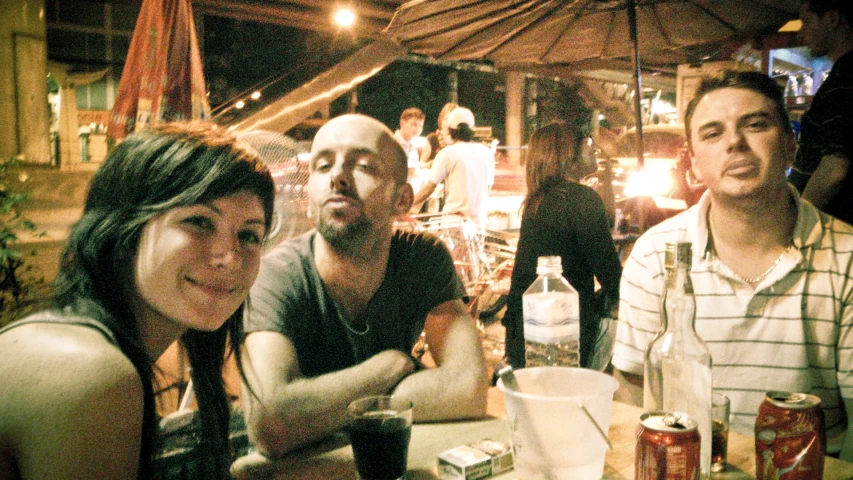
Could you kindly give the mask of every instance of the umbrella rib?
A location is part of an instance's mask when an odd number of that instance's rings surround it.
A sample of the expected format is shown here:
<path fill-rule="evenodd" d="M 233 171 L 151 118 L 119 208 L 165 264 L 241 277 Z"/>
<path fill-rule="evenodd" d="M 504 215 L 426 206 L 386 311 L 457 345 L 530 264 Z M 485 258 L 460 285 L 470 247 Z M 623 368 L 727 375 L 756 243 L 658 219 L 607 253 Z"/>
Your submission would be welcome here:
<path fill-rule="evenodd" d="M 416 25 L 424 22 L 429 23 L 435 21 L 436 17 L 447 15 L 458 10 L 464 11 L 469 8 L 477 8 L 481 5 L 488 5 L 492 0 L 479 0 L 471 4 L 459 5 L 447 8 L 428 15 L 425 15 L 410 22 L 406 25 Z M 409 37 L 406 41 L 418 41 L 448 32 L 452 32 L 459 27 L 455 24 L 450 24 L 442 28 L 435 29 L 421 35 Z M 404 13 L 405 5 L 395 12 L 385 32 L 394 35 L 390 30 L 390 26 L 402 21 L 398 18 Z M 485 18 L 489 18 L 490 14 L 486 13 L 474 18 L 473 21 L 481 20 Z M 527 0 L 523 0 L 518 3 L 526 3 Z"/>
<path fill-rule="evenodd" d="M 615 23 L 614 18 L 617 12 L 610 12 L 611 18 L 607 31 L 599 56 L 601 58 L 605 58 L 606 51 L 605 50 L 607 46 L 611 44 L 612 39 L 614 35 L 615 27 Z"/>
<path fill-rule="evenodd" d="M 664 22 L 662 22 L 657 7 L 656 9 L 656 4 L 652 4 L 652 15 L 659 31 L 668 45 L 673 45 L 671 38 L 666 30 Z"/>
<path fill-rule="evenodd" d="M 708 9 L 703 5 L 692 0 L 685 2 L 691 4 L 698 8 L 704 12 L 710 17 L 726 28 L 731 32 L 738 32 L 738 29 L 733 25 L 727 22 L 721 18 L 712 11 Z"/>
<path fill-rule="evenodd" d="M 588 6 L 592 0 L 587 0 L 582 3 L 573 17 L 551 43 L 542 55 L 540 55 L 539 60 L 542 63 L 546 63 L 545 60 L 556 47 L 569 30 L 582 15 L 586 11 Z M 553 8 L 547 15 L 541 18 L 546 18 L 555 14 L 560 8 Z M 565 2 L 561 2 L 557 7 L 562 7 Z M 609 40 L 610 31 L 609 30 L 607 38 Z M 612 28 L 612 22 L 611 24 L 611 30 Z"/>
<path fill-rule="evenodd" d="M 434 22 L 436 17 L 448 15 L 457 10 L 463 10 L 471 8 L 478 8 L 478 6 L 492 3 L 493 0 L 480 0 L 475 3 L 452 7 L 432 14 L 424 16 L 410 23 L 410 25 L 415 25 L 422 22 Z M 417 42 L 429 38 L 456 31 L 460 25 L 451 23 L 442 28 L 435 29 L 421 35 L 415 36 L 408 38 L 402 42 L 404 44 L 408 42 Z M 479 31 L 465 37 L 448 48 L 440 55 L 436 56 L 438 59 L 479 33 Z M 467 20 L 467 23 L 473 23 L 484 19 L 488 19 L 494 16 L 490 13 L 485 13 Z M 530 3 L 530 0 L 520 0 L 506 7 L 510 9 L 515 8 L 521 5 Z M 389 25 L 393 24 L 400 12 L 397 12 Z"/>
<path fill-rule="evenodd" d="M 665 3 L 676 3 L 681 2 L 689 4 L 699 9 L 712 19 L 725 28 L 733 35 L 737 36 L 746 33 L 723 19 L 697 0 L 651 0 L 647 3 L 656 8 L 652 9 L 653 15 L 659 30 L 667 43 L 673 45 L 671 38 L 665 28 L 665 23 L 661 19 L 658 10 L 655 5 Z M 771 2 L 767 2 L 762 0 L 744 0 L 747 2 L 755 5 L 763 10 L 770 9 L 775 11 L 785 17 L 795 18 L 791 12 Z"/>
<path fill-rule="evenodd" d="M 740 30 L 730 23 L 721 18 L 702 4 L 702 3 L 695 0 L 653 0 L 649 3 L 655 4 L 664 3 L 683 2 L 688 3 L 698 8 L 707 14 L 707 15 L 732 32 L 740 32 Z M 789 10 L 782 8 L 772 2 L 768 2 L 760 0 L 742 0 L 762 8 L 760 9 L 770 9 L 774 10 L 785 16 L 795 18 Z"/>
<path fill-rule="evenodd" d="M 492 47 L 488 49 L 484 56 L 487 57 L 503 46 L 524 33 L 530 28 L 532 28 L 536 23 L 546 19 L 554 15 L 566 1 L 573 1 L 571 0 L 554 0 L 548 3 L 556 4 L 553 6 L 549 6 L 535 2 L 525 8 L 525 12 L 542 9 L 546 12 L 531 19 L 527 24 L 520 28 L 513 34 L 503 41 L 498 43 Z M 454 48 L 462 42 L 458 42 L 453 48 Z M 475 36 L 478 32 L 467 38 Z"/>
<path fill-rule="evenodd" d="M 607 45 L 610 45 L 615 29 L 615 23 L 613 20 L 618 10 L 624 10 L 624 8 L 620 7 L 617 9 L 601 9 L 600 12 L 603 13 L 607 11 L 610 13 L 610 20 L 604 40 L 602 44 L 602 47 L 597 56 L 600 58 L 605 58 L 606 51 L 605 50 Z M 572 23 L 581 17 L 586 11 L 591 9 L 590 5 L 594 0 L 586 0 L 580 7 L 573 17 L 575 17 Z"/>
<path fill-rule="evenodd" d="M 619 15 L 626 11 L 625 0 L 494 0 L 447 1 L 444 7 L 436 6 L 424 10 L 433 12 L 419 15 L 420 7 L 431 0 L 402 5 L 397 11 L 385 31 L 390 37 L 414 50 L 420 48 L 434 58 L 474 58 L 500 60 L 505 51 L 515 47 L 520 39 L 525 39 L 541 24 L 552 34 L 539 36 L 529 41 L 528 50 L 522 53 L 527 62 L 548 63 L 563 57 L 561 46 L 571 45 L 572 30 L 583 22 L 584 16 L 593 13 L 601 19 L 598 39 L 582 39 L 587 52 L 585 56 L 569 55 L 578 60 L 597 57 L 602 59 L 613 58 L 621 49 L 614 46 L 628 41 L 615 38 L 620 32 L 616 25 L 624 23 Z M 754 30 L 741 31 L 739 19 L 728 19 L 706 0 L 635 0 L 639 9 L 648 9 L 644 13 L 650 39 L 654 35 L 672 50 L 695 44 L 709 43 L 695 40 L 688 34 L 682 38 L 666 25 L 671 21 L 663 16 L 658 4 L 679 4 L 692 6 L 702 13 L 713 32 L 715 24 L 720 37 L 751 34 Z M 763 8 L 767 14 L 787 18 L 794 16 L 790 8 L 772 4 L 774 0 L 745 0 L 747 4 Z M 760 22 L 745 22 L 745 28 L 754 24 L 758 30 Z M 415 35 L 407 36 L 407 30 L 414 30 Z M 563 47 L 572 54 L 572 46 Z M 509 58 L 520 57 L 509 52 Z M 507 20 L 513 20 L 508 24 L 500 25 Z M 532 48 L 541 45 L 544 49 Z"/>
<path fill-rule="evenodd" d="M 616 15 L 620 12 L 624 12 L 625 8 L 620 6 L 620 7 L 601 9 L 598 11 L 602 13 L 609 12 L 610 16 L 610 21 L 608 25 L 607 32 L 604 38 L 601 51 L 596 55 L 600 58 L 606 58 L 606 46 L 610 45 L 615 31 L 615 22 L 613 21 Z M 570 22 L 569 27 L 572 24 L 585 14 L 587 10 L 591 10 L 591 3 L 597 0 L 585 0 L 580 6 L 574 15 L 574 19 Z"/>

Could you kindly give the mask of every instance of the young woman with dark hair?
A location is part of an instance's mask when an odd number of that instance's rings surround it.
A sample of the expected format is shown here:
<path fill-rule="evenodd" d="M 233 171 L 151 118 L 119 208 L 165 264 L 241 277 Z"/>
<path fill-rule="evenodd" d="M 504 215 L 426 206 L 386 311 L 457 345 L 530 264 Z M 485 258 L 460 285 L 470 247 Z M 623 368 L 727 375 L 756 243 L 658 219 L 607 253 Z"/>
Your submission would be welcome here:
<path fill-rule="evenodd" d="M 268 169 L 250 150 L 213 125 L 192 122 L 167 124 L 127 137 L 111 153 L 92 178 L 82 217 L 74 226 L 63 251 L 52 307 L 0 330 L 0 433 L 0 479 L 81 478 L 158 478 L 153 462 L 158 450 L 153 371 L 153 362 L 178 338 L 187 349 L 201 424 L 199 452 L 205 460 L 201 478 L 229 478 L 228 407 L 222 376 L 227 338 L 236 356 L 242 336 L 242 320 L 248 292 L 258 272 L 262 244 L 273 215 L 274 184 Z"/>
<path fill-rule="evenodd" d="M 581 178 L 595 171 L 596 167 L 588 135 L 582 127 L 562 122 L 547 125 L 536 130 L 531 136 L 525 157 L 528 194 L 522 204 L 522 220 L 505 316 L 502 321 L 506 329 L 506 343 L 507 361 L 515 368 L 525 367 L 525 349 L 523 327 L 522 295 L 536 278 L 537 260 L 539 256 L 560 256 L 565 277 L 579 293 L 580 321 L 580 362 L 582 367 L 589 367 L 594 353 L 593 347 L 599 334 L 599 316 L 607 313 L 618 304 L 621 267 L 610 232 L 603 201 L 594 190 L 578 182 Z M 601 284 L 600 294 L 595 294 L 595 279 Z"/>

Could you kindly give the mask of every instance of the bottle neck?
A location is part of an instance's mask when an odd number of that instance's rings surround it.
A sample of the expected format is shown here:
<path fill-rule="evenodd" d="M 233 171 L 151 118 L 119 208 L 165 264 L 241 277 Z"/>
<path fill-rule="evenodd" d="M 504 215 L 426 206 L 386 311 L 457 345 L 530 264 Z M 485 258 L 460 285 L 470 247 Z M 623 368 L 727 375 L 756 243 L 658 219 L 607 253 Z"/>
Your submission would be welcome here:
<path fill-rule="evenodd" d="M 667 331 L 680 333 L 691 332 L 695 333 L 694 325 L 695 315 L 695 300 L 688 268 L 680 265 L 667 271 L 667 274 L 661 311 L 662 327 Z"/>
<path fill-rule="evenodd" d="M 554 278 L 562 276 L 562 269 L 544 268 L 537 268 L 537 276 L 544 276 Z"/>

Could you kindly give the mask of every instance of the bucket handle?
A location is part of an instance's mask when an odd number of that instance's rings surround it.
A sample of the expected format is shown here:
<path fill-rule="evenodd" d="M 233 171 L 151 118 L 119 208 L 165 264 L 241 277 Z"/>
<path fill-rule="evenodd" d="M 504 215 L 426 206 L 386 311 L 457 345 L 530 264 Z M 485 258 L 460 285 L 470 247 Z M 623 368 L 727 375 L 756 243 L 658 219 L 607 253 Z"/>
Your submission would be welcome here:
<path fill-rule="evenodd" d="M 512 390 L 519 391 L 520 393 L 520 389 L 515 378 L 512 366 L 511 365 L 507 365 L 498 371 L 498 375 L 501 379 L 504 385 L 508 387 Z M 613 450 L 612 444 L 606 434 L 590 413 L 582 403 L 579 401 L 577 406 L 581 409 L 597 430 L 605 442 L 609 450 Z"/>
<path fill-rule="evenodd" d="M 603 430 L 583 404 L 579 402 L 578 406 L 585 414 L 594 426 L 606 443 L 609 450 L 613 450 L 613 447 L 609 439 Z"/>

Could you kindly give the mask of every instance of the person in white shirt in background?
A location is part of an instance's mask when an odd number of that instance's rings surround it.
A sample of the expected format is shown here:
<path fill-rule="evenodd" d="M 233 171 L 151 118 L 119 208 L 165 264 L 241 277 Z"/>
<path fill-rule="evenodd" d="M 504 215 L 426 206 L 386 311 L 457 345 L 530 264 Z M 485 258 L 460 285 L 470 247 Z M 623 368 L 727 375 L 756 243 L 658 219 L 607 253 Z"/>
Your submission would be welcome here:
<path fill-rule="evenodd" d="M 407 178 L 410 183 L 416 179 L 417 170 L 419 166 L 421 154 L 427 142 L 426 138 L 421 136 L 424 127 L 425 115 L 423 111 L 415 107 L 408 107 L 401 114 L 399 127 L 394 133 L 394 137 L 401 145 L 407 156 L 408 170 L 408 174 Z M 417 189 L 419 185 L 413 187 Z"/>
<path fill-rule="evenodd" d="M 458 107 L 457 103 L 448 102 L 441 109 L 437 117 L 437 129 L 426 136 L 426 144 L 422 152 L 420 161 L 422 166 L 428 169 L 430 168 L 435 157 L 439 151 L 451 142 L 446 121 L 447 116 L 450 112 Z"/>
<path fill-rule="evenodd" d="M 414 203 L 416 210 L 432 194 L 438 184 L 444 181 L 446 194 L 443 212 L 459 212 L 483 228 L 488 222 L 487 198 L 494 181 L 495 167 L 494 151 L 474 139 L 475 118 L 471 110 L 458 106 L 447 115 L 446 121 L 452 143 L 439 151 L 432 164 L 427 182 L 415 195 Z"/>

